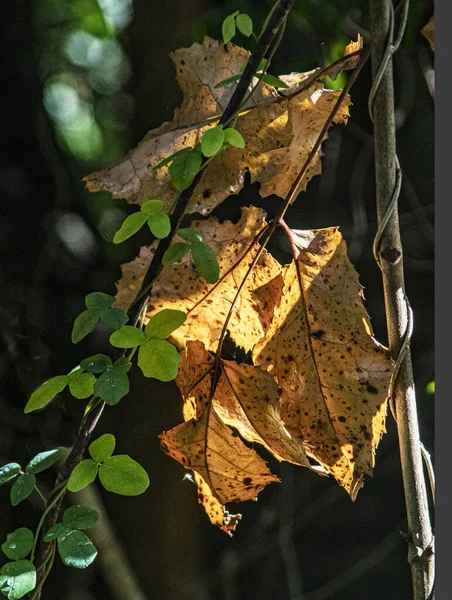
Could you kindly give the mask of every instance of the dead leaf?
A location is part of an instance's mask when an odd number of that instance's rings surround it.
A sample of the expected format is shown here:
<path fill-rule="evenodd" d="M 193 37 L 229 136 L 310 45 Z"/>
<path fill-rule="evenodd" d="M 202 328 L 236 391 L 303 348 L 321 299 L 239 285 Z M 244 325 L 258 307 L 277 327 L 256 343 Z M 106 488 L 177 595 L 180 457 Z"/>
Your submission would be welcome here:
<path fill-rule="evenodd" d="M 330 79 L 335 80 L 340 73 L 344 71 L 354 69 L 357 65 L 360 59 L 359 55 L 354 57 L 350 57 L 350 59 L 340 65 L 333 68 L 329 68 L 327 74 Z M 344 57 L 348 56 L 359 50 L 363 49 L 363 38 L 359 33 L 356 42 L 352 41 L 348 44 L 344 50 Z"/>
<path fill-rule="evenodd" d="M 174 308 L 185 311 L 188 315 L 185 324 L 174 332 L 172 340 L 181 348 L 187 340 L 201 340 L 209 351 L 215 349 L 227 314 L 240 284 L 256 252 L 256 248 L 250 251 L 245 260 L 228 275 L 227 272 L 247 250 L 250 243 L 265 224 L 265 211 L 254 207 L 242 208 L 242 216 L 237 225 L 228 220 L 220 224 L 217 219 L 212 217 L 204 221 L 195 221 L 191 225 L 201 233 L 205 242 L 213 248 L 219 261 L 222 279 L 215 285 L 207 284 L 197 273 L 188 254 L 179 263 L 165 267 L 154 285 L 147 317 L 164 308 Z M 228 328 L 233 334 L 235 343 L 248 351 L 264 335 L 272 317 L 275 305 L 279 302 L 282 286 L 279 263 L 269 254 L 264 252 L 251 276 L 250 281 L 237 303 Z M 143 259 L 145 251 L 141 251 L 139 259 L 123 266 L 123 276 L 118 284 L 117 299 L 120 307 L 126 310 L 135 295 L 135 282 L 142 279 L 147 267 Z"/>
<path fill-rule="evenodd" d="M 422 29 L 421 32 L 428 41 L 431 49 L 433 51 L 435 51 L 435 31 L 434 16 L 432 16 L 427 23 Z"/>
<path fill-rule="evenodd" d="M 218 155 L 210 165 L 186 212 L 209 213 L 231 194 L 238 193 L 243 186 L 245 172 L 250 171 L 252 180 L 261 182 L 260 193 L 263 197 L 273 194 L 285 197 L 323 126 L 330 111 L 340 92 L 323 89 L 321 83 L 313 83 L 306 92 L 289 97 L 311 73 L 292 74 L 286 77 L 290 88 L 281 95 L 271 86 L 255 80 L 259 85 L 245 112 L 238 119 L 236 127 L 246 141 L 246 148 L 240 149 L 231 147 Z M 164 201 L 164 211 L 171 212 L 178 195 L 171 184 L 167 166 L 153 171 L 155 166 L 168 156 L 183 148 L 195 146 L 204 132 L 215 125 L 233 93 L 234 85 L 214 89 L 215 84 L 240 72 L 251 53 L 231 43 L 225 48 L 222 43 L 206 37 L 202 45 L 195 43 L 189 48 L 176 51 L 172 57 L 177 69 L 177 79 L 184 95 L 182 106 L 177 110 L 173 121 L 149 132 L 138 146 L 127 155 L 120 163 L 85 177 L 88 189 L 92 191 L 107 190 L 116 198 L 123 198 L 140 205 L 150 198 L 158 198 Z M 321 171 L 319 152 L 312 162 L 299 190 L 304 190 L 310 178 Z M 335 116 L 335 122 L 347 122 L 349 97 Z"/>
<path fill-rule="evenodd" d="M 309 454 L 328 470 L 354 499 L 363 483 L 363 476 L 372 474 L 375 451 L 381 436 L 384 432 L 388 389 L 392 366 L 388 351 L 373 338 L 369 318 L 362 303 L 362 289 L 356 272 L 347 256 L 345 242 L 336 228 L 306 232 L 294 232 L 301 251 L 297 261 L 283 269 L 284 286 L 281 304 L 275 310 L 275 315 L 265 338 L 258 343 L 253 353 L 255 363 L 269 370 L 275 377 L 282 389 L 281 404 L 282 419 L 292 436 L 302 439 Z M 302 285 L 302 294 L 298 277 Z"/>

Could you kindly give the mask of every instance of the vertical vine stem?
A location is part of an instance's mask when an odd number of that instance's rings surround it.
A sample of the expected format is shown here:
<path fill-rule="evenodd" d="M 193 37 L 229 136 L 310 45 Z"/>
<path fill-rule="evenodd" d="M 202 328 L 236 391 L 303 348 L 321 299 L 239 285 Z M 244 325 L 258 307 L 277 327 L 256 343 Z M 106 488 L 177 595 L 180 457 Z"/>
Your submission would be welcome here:
<path fill-rule="evenodd" d="M 393 400 L 396 414 L 408 526 L 408 558 L 411 568 L 414 600 L 425 600 L 431 596 L 434 579 L 434 559 L 433 540 L 422 461 L 414 383 L 410 351 L 406 342 L 410 308 L 405 294 L 404 273 L 397 205 L 399 167 L 396 152 L 392 55 L 399 44 L 408 7 L 406 0 L 402 13 L 402 25 L 394 43 L 394 12 L 391 0 L 370 0 L 371 35 L 373 48 L 372 57 L 372 72 L 374 83 L 370 97 L 370 109 L 374 124 L 376 191 L 377 214 L 379 227 L 376 255 L 382 274 L 390 351 L 396 359 L 403 350 L 404 354 L 393 388 Z"/>

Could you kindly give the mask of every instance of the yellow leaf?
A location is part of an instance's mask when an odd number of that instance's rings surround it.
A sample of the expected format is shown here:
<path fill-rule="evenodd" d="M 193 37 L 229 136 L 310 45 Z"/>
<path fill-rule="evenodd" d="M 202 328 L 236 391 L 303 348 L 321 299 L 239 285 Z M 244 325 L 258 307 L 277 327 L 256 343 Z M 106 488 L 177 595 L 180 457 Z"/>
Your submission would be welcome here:
<path fill-rule="evenodd" d="M 260 194 L 264 197 L 274 193 L 284 198 L 319 134 L 330 111 L 340 92 L 323 89 L 321 83 L 314 83 L 305 91 L 295 95 L 301 84 L 311 73 L 297 73 L 279 77 L 290 86 L 279 94 L 272 86 L 260 82 L 254 95 L 245 107 L 250 109 L 241 114 L 235 126 L 245 140 L 245 149 L 230 147 L 215 158 L 190 202 L 187 212 L 209 213 L 227 197 L 243 188 L 245 171 L 251 172 L 251 180 L 261 182 Z M 250 53 L 232 43 L 225 48 L 222 43 L 206 37 L 203 44 L 194 44 L 189 48 L 177 50 L 172 57 L 177 71 L 177 79 L 183 93 L 183 104 L 175 113 L 174 119 L 149 132 L 137 147 L 128 154 L 121 162 L 86 177 L 87 188 L 91 191 L 107 190 L 116 198 L 123 198 L 141 205 L 150 198 L 158 198 L 164 201 L 164 212 L 171 212 L 178 195 L 171 183 L 167 165 L 157 169 L 153 169 L 164 159 L 183 148 L 196 146 L 204 132 L 216 125 L 234 90 L 234 84 L 215 89 L 214 85 L 227 78 L 240 73 Z M 320 158 L 317 153 L 298 191 L 304 190 L 309 180 L 321 171 Z M 335 118 L 335 122 L 347 122 L 349 101 L 348 96 Z"/>
<path fill-rule="evenodd" d="M 265 337 L 257 345 L 253 353 L 255 363 L 269 370 L 282 388 L 281 405 L 282 418 L 289 432 L 303 441 L 309 455 L 313 457 L 330 472 L 354 500 L 363 483 L 364 475 L 372 475 L 376 447 L 385 429 L 388 387 L 392 371 L 392 364 L 388 351 L 373 338 L 369 319 L 362 302 L 362 289 L 357 274 L 347 256 L 345 243 L 337 229 L 331 228 L 317 231 L 294 233 L 301 252 L 298 259 L 283 269 L 284 287 L 281 304 L 275 309 L 275 316 Z"/>

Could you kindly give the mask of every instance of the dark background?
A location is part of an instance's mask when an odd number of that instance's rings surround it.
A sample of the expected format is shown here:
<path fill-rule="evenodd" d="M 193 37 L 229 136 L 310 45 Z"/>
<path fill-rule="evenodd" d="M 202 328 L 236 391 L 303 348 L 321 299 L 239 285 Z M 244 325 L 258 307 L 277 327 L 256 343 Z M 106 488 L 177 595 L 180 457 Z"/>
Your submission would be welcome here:
<path fill-rule="evenodd" d="M 83 309 L 85 294 L 94 291 L 114 292 L 121 264 L 134 257 L 147 235 L 116 247 L 111 240 L 130 207 L 103 194 L 88 195 L 80 178 L 120 158 L 151 129 L 170 119 L 181 100 L 168 53 L 207 36 L 220 37 L 222 19 L 237 8 L 250 14 L 259 30 L 271 2 L 143 0 L 40 0 L 31 4 L 21 0 L 3 0 L 0 28 L 0 71 L 2 86 L 0 121 L 0 465 L 14 460 L 24 465 L 38 451 L 71 444 L 84 404 L 65 394 L 42 413 L 25 416 L 22 410 L 31 392 L 48 377 L 65 373 L 87 355 L 108 351 L 108 331 L 99 329 L 76 347 L 69 342 L 73 320 Z M 289 600 L 410 599 L 411 587 L 406 544 L 401 534 L 407 528 L 396 431 L 391 415 L 376 455 L 376 469 L 354 504 L 335 482 L 288 464 L 270 463 L 283 480 L 262 492 L 258 502 L 234 507 L 244 515 L 232 540 L 211 526 L 196 499 L 196 489 L 180 466 L 160 451 L 157 435 L 180 422 L 180 400 L 175 385 L 148 381 L 135 371 L 130 396 L 105 413 L 97 430 L 116 434 L 117 452 L 130 454 L 146 468 L 152 483 L 142 497 L 128 498 L 100 493 L 105 512 L 143 591 L 138 598 L 172 600 Z M 416 320 L 412 349 L 422 441 L 433 452 L 433 301 L 433 183 L 434 56 L 420 31 L 433 12 L 433 2 L 413 1 L 404 43 L 394 59 L 398 150 L 404 177 L 399 207 L 405 255 L 406 285 Z M 372 128 L 366 112 L 371 70 L 368 64 L 352 91 L 351 118 L 347 127 L 334 127 L 324 145 L 323 174 L 313 180 L 291 209 L 286 220 L 294 229 L 339 225 L 347 241 L 350 257 L 360 275 L 377 340 L 386 343 L 386 329 L 380 272 L 371 255 L 375 225 Z M 295 4 L 284 39 L 272 65 L 273 74 L 309 70 L 338 58 L 349 40 L 368 31 L 367 1 L 299 1 Z M 104 565 L 101 552 L 93 567 L 80 573 L 56 563 L 42 599 L 79 600 L 129 598 L 122 592 L 112 592 L 112 568 Z M 0 490 L 0 539 L 20 525 L 35 529 L 40 513 L 39 498 L 34 496 L 11 510 L 8 485 Z M 277 197 L 260 200 L 257 185 L 248 185 L 239 196 L 230 197 L 215 213 L 221 218 L 237 219 L 241 205 L 262 205 L 272 217 L 280 201 Z M 55 473 L 43 473 L 43 489 L 50 488 Z M 95 498 L 76 496 L 77 503 L 95 502 Z M 239 36 L 236 41 L 252 49 L 254 44 Z M 284 242 L 276 238 L 275 250 Z"/>

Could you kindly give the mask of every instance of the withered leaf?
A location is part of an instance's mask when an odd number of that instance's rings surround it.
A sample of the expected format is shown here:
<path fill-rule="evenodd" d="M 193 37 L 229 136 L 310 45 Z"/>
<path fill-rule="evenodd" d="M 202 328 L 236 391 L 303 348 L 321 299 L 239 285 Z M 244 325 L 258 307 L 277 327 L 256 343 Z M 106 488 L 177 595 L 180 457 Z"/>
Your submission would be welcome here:
<path fill-rule="evenodd" d="M 435 29 L 434 16 L 432 16 L 427 23 L 422 29 L 421 32 L 428 41 L 431 49 L 433 51 L 435 51 Z"/>
<path fill-rule="evenodd" d="M 293 74 L 279 77 L 289 85 L 282 95 L 272 87 L 256 79 L 257 89 L 235 126 L 246 141 L 245 148 L 228 148 L 214 159 L 191 201 L 187 212 L 209 213 L 231 194 L 238 193 L 243 186 L 245 172 L 250 171 L 252 181 L 261 182 L 260 193 L 263 197 L 273 194 L 285 197 L 314 143 L 330 111 L 340 92 L 323 89 L 321 83 L 312 83 L 306 91 L 293 95 L 311 73 Z M 177 50 L 172 57 L 177 71 L 177 79 L 184 96 L 182 105 L 175 113 L 174 119 L 149 132 L 138 146 L 119 163 L 85 177 L 89 191 L 108 190 L 115 198 L 123 198 L 141 205 L 150 198 L 158 198 L 164 201 L 164 212 L 171 212 L 178 194 L 171 184 L 167 166 L 153 170 L 155 166 L 176 151 L 196 145 L 205 131 L 216 125 L 234 90 L 234 85 L 214 89 L 217 83 L 240 72 L 249 57 L 249 52 L 231 43 L 225 48 L 221 42 L 205 37 L 203 44 L 194 44 L 189 48 Z M 313 161 L 298 190 L 303 191 L 311 177 L 321 172 L 319 153 Z M 349 98 L 335 116 L 335 122 L 345 122 L 348 116 Z"/>
<path fill-rule="evenodd" d="M 281 303 L 275 310 L 275 316 L 265 337 L 257 345 L 253 354 L 255 362 L 270 371 L 276 378 L 283 391 L 281 399 L 281 414 L 286 427 L 293 436 L 302 439 L 309 454 L 328 470 L 354 499 L 363 483 L 363 476 L 372 474 L 375 451 L 381 436 L 385 431 L 388 387 L 392 371 L 392 364 L 388 351 L 373 339 L 369 318 L 362 302 L 362 290 L 357 273 L 348 259 L 344 240 L 335 227 L 316 231 L 294 233 L 301 252 L 297 260 L 283 269 L 284 288 Z"/>
<path fill-rule="evenodd" d="M 179 263 L 165 267 L 154 285 L 147 317 L 164 308 L 176 308 L 187 313 L 187 321 L 173 335 L 173 341 L 181 347 L 189 340 L 201 340 L 208 350 L 215 349 L 227 314 L 240 284 L 257 250 L 253 248 L 246 257 L 232 272 L 228 272 L 247 250 L 250 243 L 264 226 L 265 211 L 254 207 L 242 208 L 242 217 L 236 225 L 227 220 L 220 225 L 214 217 L 191 224 L 202 235 L 204 242 L 210 245 L 216 253 L 220 266 L 220 281 L 214 285 L 206 283 L 195 270 L 189 255 L 185 256 Z M 273 314 L 274 306 L 279 302 L 282 286 L 279 263 L 264 251 L 250 278 L 249 284 L 242 293 L 233 312 L 229 327 L 236 344 L 248 351 L 265 333 Z M 139 258 L 123 266 L 123 276 L 118 284 L 117 303 L 125 311 L 136 294 L 136 282 L 141 280 L 146 270 L 144 254 L 149 255 L 153 250 L 141 251 Z"/>

